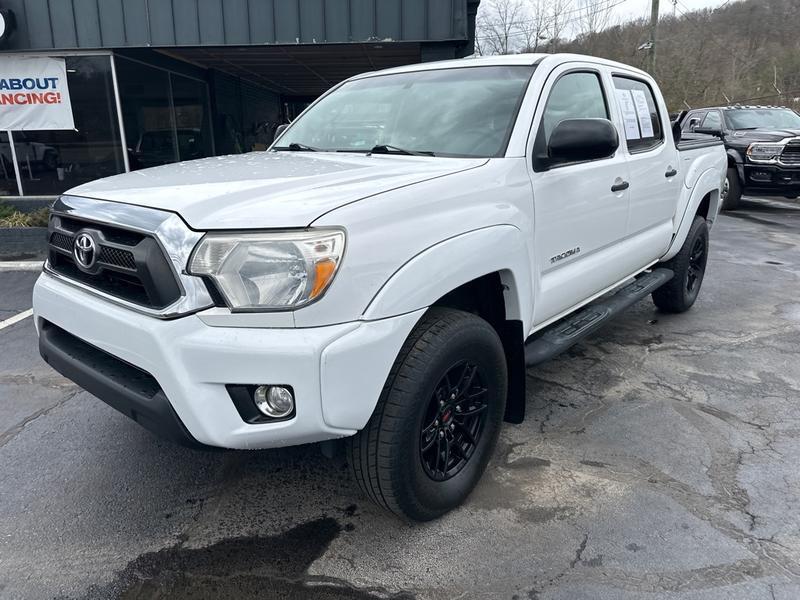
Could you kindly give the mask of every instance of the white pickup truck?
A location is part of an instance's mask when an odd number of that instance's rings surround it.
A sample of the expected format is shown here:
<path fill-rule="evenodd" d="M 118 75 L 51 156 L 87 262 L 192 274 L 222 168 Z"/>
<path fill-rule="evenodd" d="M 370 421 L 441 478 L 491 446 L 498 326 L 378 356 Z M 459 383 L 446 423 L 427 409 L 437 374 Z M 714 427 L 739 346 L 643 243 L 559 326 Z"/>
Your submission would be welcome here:
<path fill-rule="evenodd" d="M 525 410 L 525 369 L 555 355 L 649 293 L 661 311 L 682 312 L 695 302 L 705 273 L 709 230 L 718 213 L 727 162 L 722 144 L 710 136 L 677 141 L 656 82 L 644 72 L 621 64 L 578 55 L 519 55 L 416 65 L 355 76 L 323 95 L 284 131 L 268 151 L 199 160 L 138 171 L 84 184 L 56 200 L 50 225 L 49 257 L 33 294 L 41 356 L 58 371 L 152 431 L 192 445 L 249 450 L 342 439 L 353 473 L 366 494 L 389 510 L 413 520 L 433 519 L 461 503 L 477 483 L 493 451 L 502 421 L 520 422 Z"/>

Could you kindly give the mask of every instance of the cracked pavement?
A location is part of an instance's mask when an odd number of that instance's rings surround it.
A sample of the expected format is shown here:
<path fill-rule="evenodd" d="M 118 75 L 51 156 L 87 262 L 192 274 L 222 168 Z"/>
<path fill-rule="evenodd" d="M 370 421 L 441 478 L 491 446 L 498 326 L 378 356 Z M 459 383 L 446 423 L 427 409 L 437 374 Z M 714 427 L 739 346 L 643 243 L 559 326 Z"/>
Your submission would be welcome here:
<path fill-rule="evenodd" d="M 489 469 L 466 505 L 434 523 L 411 526 L 382 513 L 359 495 L 341 460 L 327 460 L 312 446 L 260 452 L 197 452 L 164 443 L 53 372 L 38 357 L 31 319 L 0 331 L 0 598 L 294 598 L 715 600 L 733 598 L 787 600 L 800 597 L 800 360 L 800 204 L 747 199 L 739 212 L 722 215 L 714 228 L 707 276 L 696 307 L 684 315 L 661 315 L 647 299 L 560 358 L 528 372 L 528 418 L 521 426 L 506 425 Z M 0 272 L 0 320 L 27 308 L 34 273 Z"/>

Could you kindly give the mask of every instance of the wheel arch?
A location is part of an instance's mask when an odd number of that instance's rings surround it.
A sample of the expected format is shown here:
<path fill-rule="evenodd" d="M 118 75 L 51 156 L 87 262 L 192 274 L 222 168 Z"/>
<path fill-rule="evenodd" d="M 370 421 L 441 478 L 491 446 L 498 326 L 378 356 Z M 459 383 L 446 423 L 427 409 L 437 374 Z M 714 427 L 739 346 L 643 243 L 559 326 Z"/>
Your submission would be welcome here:
<path fill-rule="evenodd" d="M 422 252 L 406 263 L 386 282 L 364 312 L 364 319 L 378 319 L 435 306 L 454 308 L 474 313 L 483 318 L 493 326 L 503 343 L 509 375 L 506 421 L 517 423 L 524 419 L 525 391 L 524 338 L 530 326 L 532 302 L 532 289 L 528 246 L 520 230 L 512 225 L 497 225 L 469 232 L 444 241 Z"/>
<path fill-rule="evenodd" d="M 679 252 L 688 234 L 695 216 L 700 215 L 707 219 L 710 229 L 718 214 L 721 206 L 719 174 L 715 169 L 708 169 L 698 179 L 692 190 L 670 247 L 661 260 L 662 262 L 671 259 Z"/>
<path fill-rule="evenodd" d="M 521 231 L 513 225 L 496 225 L 467 232 L 442 241 L 422 251 L 406 262 L 388 278 L 363 311 L 362 318 L 368 320 L 386 318 L 429 307 L 458 288 L 487 275 L 496 274 L 503 286 L 503 302 L 506 318 L 522 321 L 524 326 L 530 326 L 532 289 L 528 246 Z"/>

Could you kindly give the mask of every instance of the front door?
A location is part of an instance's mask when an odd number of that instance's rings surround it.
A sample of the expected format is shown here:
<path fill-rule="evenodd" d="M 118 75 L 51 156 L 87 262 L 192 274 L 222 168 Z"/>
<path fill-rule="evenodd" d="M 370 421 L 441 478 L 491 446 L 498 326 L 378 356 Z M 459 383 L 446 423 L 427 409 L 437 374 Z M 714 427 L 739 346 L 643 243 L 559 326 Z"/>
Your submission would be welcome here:
<path fill-rule="evenodd" d="M 539 326 L 563 314 L 627 275 L 625 261 L 616 256 L 616 247 L 625 236 L 629 209 L 628 168 L 624 152 L 618 151 L 612 158 L 562 165 L 543 170 L 537 168 L 533 155 L 545 148 L 553 129 L 564 119 L 587 118 L 609 118 L 619 129 L 600 73 L 595 66 L 573 63 L 555 69 L 546 82 L 534 119 L 529 155 L 533 187 L 535 248 L 536 254 L 534 325 Z"/>

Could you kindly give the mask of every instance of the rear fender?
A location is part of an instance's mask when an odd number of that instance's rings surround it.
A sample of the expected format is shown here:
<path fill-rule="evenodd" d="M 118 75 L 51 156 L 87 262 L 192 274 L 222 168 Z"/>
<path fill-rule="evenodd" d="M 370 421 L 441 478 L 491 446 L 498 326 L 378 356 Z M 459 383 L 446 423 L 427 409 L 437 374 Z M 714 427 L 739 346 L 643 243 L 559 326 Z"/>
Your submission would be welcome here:
<path fill-rule="evenodd" d="M 669 249 L 661 260 L 665 261 L 670 259 L 678 253 L 685 241 L 695 216 L 704 198 L 709 195 L 708 224 L 710 229 L 720 210 L 720 177 L 718 169 L 708 169 L 698 178 L 692 190 L 688 195 L 688 200 Z"/>

